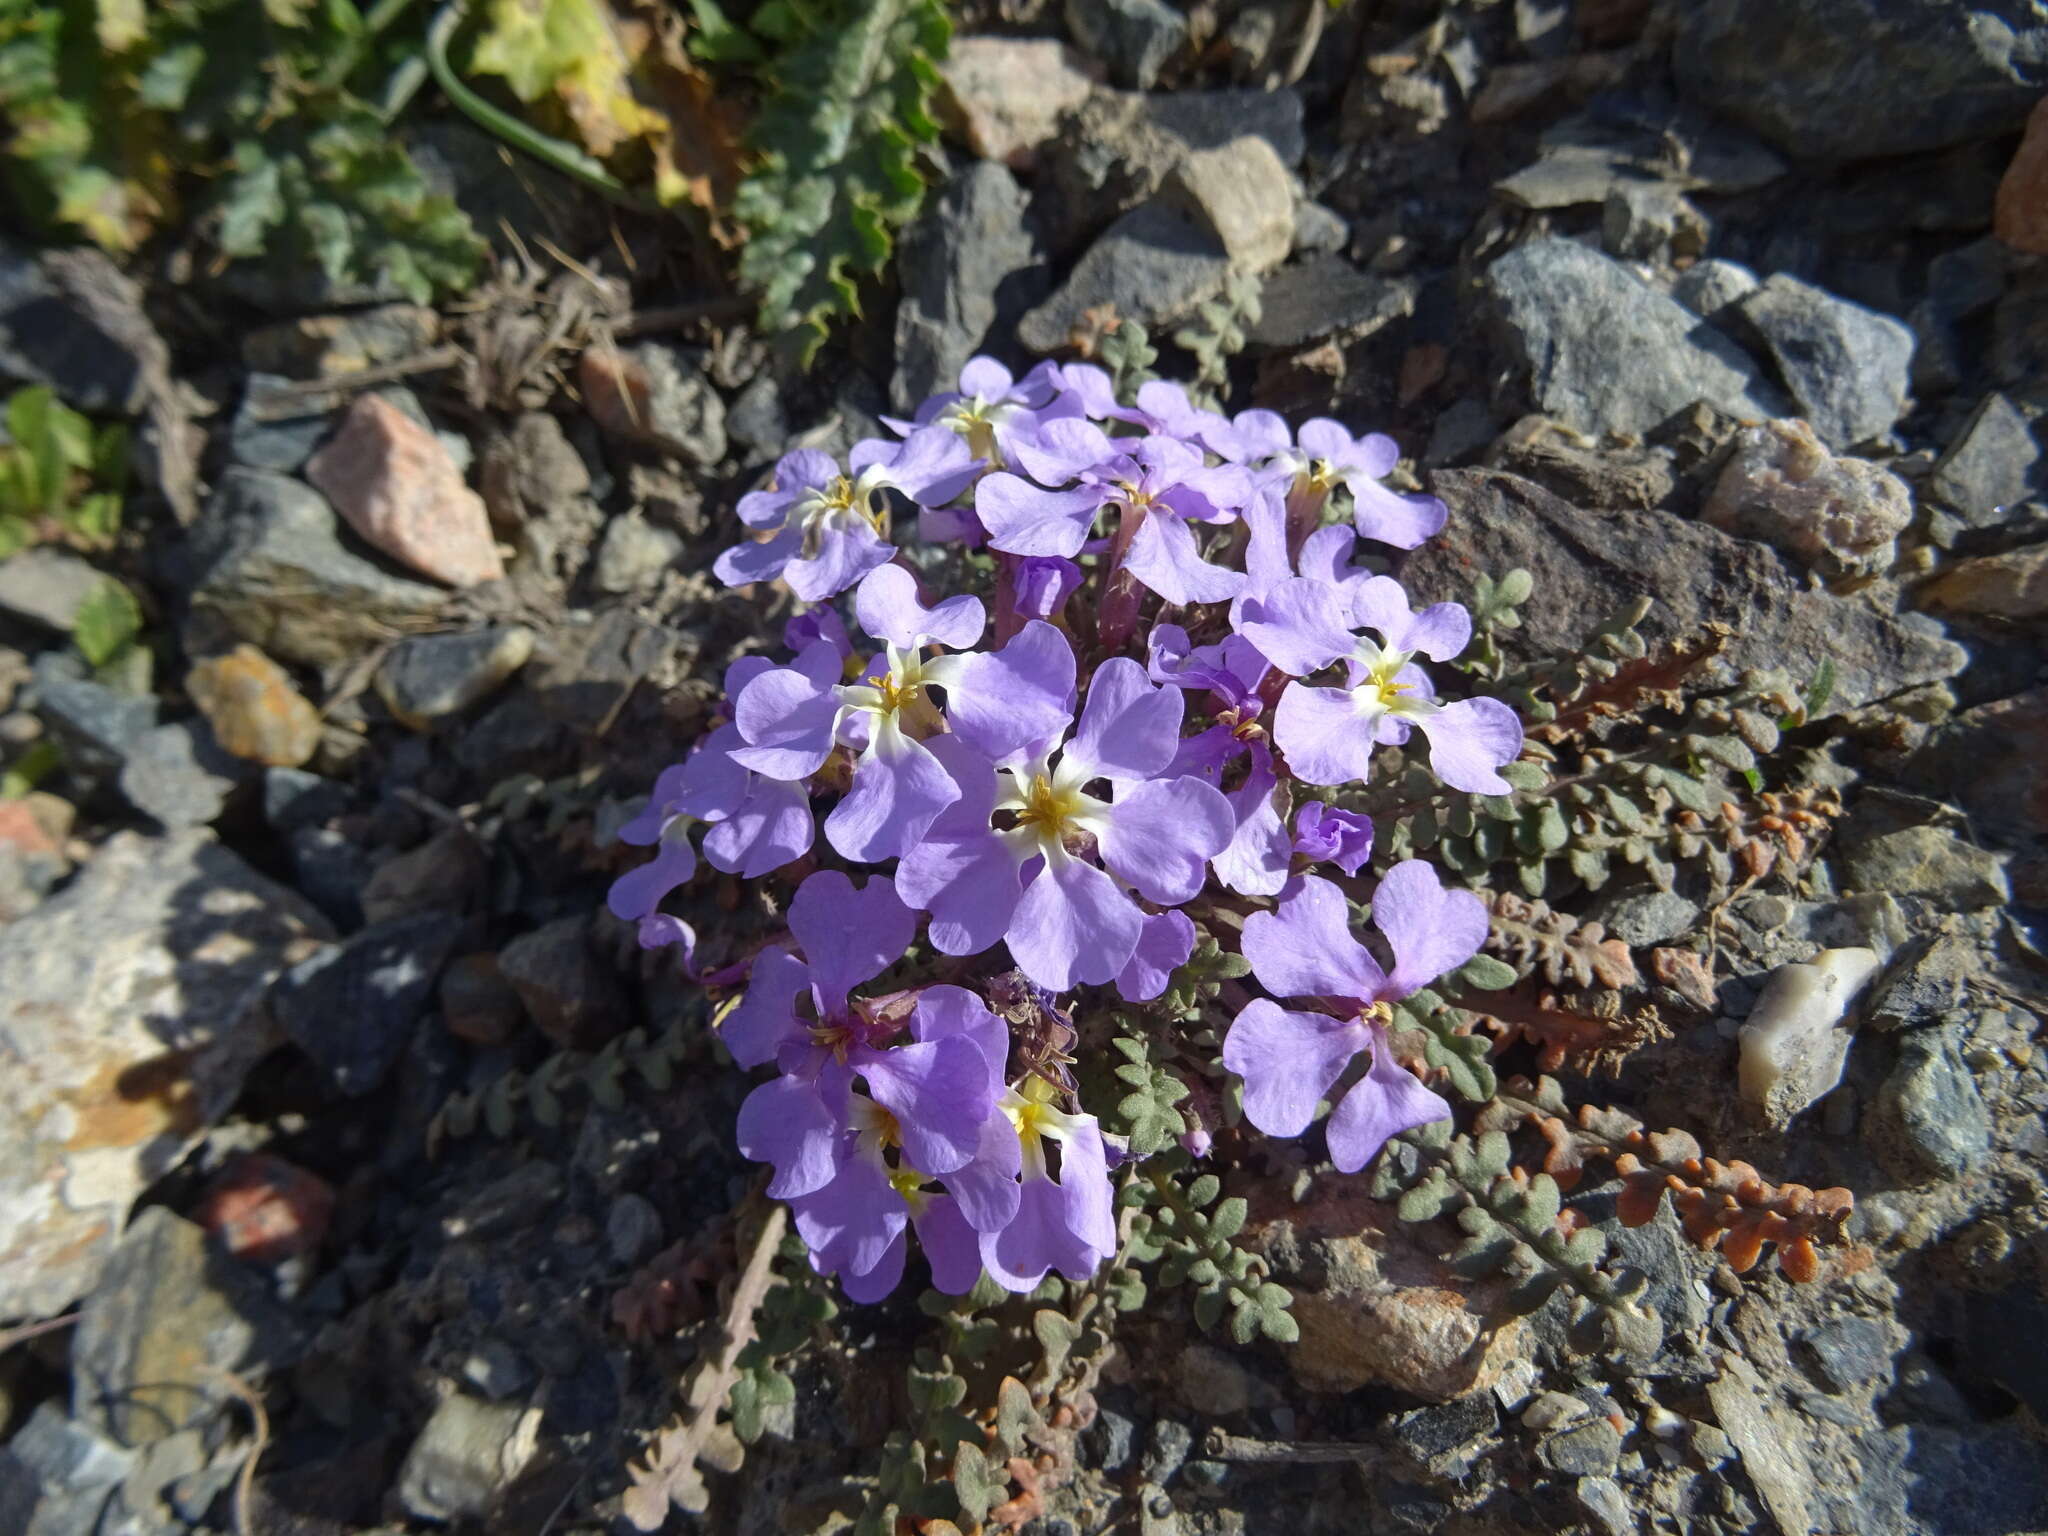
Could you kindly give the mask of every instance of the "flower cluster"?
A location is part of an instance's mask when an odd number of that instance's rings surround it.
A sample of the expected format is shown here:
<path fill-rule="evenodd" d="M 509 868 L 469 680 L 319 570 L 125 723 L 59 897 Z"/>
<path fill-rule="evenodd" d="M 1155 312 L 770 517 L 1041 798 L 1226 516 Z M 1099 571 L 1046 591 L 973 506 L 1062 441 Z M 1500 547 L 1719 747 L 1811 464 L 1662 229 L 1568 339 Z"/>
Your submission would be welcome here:
<path fill-rule="evenodd" d="M 657 852 L 614 885 L 609 904 L 650 946 L 696 943 L 689 926 L 660 907 L 704 862 L 747 879 L 789 869 L 788 940 L 755 954 L 722 1036 L 741 1067 L 774 1067 L 742 1107 L 740 1148 L 775 1171 L 768 1192 L 788 1201 L 815 1265 L 864 1300 L 895 1287 L 914 1231 L 939 1289 L 964 1293 L 984 1271 L 1010 1290 L 1031 1290 L 1049 1270 L 1084 1278 L 1115 1252 L 1111 1175 L 1124 1152 L 1081 1105 L 1061 1054 L 1027 1047 L 991 1003 L 1024 991 L 1057 1018 L 1060 995 L 1096 987 L 1134 1004 L 1162 996 L 1203 933 L 1238 943 L 1265 997 L 1244 1000 L 1224 1038 L 1222 1064 L 1243 1079 L 1245 1119 L 1268 1135 L 1298 1136 L 1333 1096 L 1326 1141 L 1340 1170 L 1362 1169 L 1390 1136 L 1450 1111 L 1395 1055 L 1389 1005 L 1473 956 L 1487 933 L 1483 904 L 1412 860 L 1369 882 L 1372 822 L 1336 802 L 1370 772 L 1375 747 L 1423 734 L 1434 774 L 1459 790 L 1498 794 L 1523 738 L 1515 713 L 1491 698 L 1442 699 L 1424 663 L 1452 661 L 1471 637 L 1466 611 L 1446 602 L 1413 611 L 1399 583 L 1358 563 L 1373 544 L 1412 549 L 1443 526 L 1443 504 L 1384 486 L 1398 454 L 1391 440 L 1315 419 L 1294 433 L 1270 411 L 1204 412 L 1173 384 L 1149 383 L 1126 406 L 1099 368 L 1045 363 L 1023 378 L 976 358 L 949 392 L 837 463 L 812 449 L 789 454 L 737 510 L 754 537 L 721 555 L 716 572 L 734 586 L 780 578 L 804 605 L 786 627 L 787 663 L 749 655 L 727 671 L 723 720 L 657 782 L 648 809 L 620 834 Z M 934 593 L 892 534 L 900 498 L 914 507 L 928 569 L 993 570 L 987 596 Z M 1353 905 L 1368 902 L 1391 968 L 1354 936 Z"/>

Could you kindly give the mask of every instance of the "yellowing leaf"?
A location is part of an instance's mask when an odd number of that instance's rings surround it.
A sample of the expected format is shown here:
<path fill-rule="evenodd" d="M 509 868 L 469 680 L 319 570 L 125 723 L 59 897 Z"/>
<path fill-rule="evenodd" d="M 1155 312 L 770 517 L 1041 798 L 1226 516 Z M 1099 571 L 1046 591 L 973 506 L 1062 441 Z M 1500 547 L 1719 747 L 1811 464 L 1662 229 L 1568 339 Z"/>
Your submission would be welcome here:
<path fill-rule="evenodd" d="M 101 48 L 110 53 L 118 53 L 141 41 L 147 30 L 144 0 L 98 0 L 96 11 L 96 35 Z"/>
<path fill-rule="evenodd" d="M 599 158 L 611 155 L 624 143 L 667 126 L 659 113 L 637 101 L 628 76 L 636 60 L 629 55 L 610 8 L 599 0 L 491 0 L 485 32 L 479 37 L 470 65 L 477 72 L 501 75 L 521 102 L 534 103 L 550 93 L 559 101 L 586 147 Z"/>

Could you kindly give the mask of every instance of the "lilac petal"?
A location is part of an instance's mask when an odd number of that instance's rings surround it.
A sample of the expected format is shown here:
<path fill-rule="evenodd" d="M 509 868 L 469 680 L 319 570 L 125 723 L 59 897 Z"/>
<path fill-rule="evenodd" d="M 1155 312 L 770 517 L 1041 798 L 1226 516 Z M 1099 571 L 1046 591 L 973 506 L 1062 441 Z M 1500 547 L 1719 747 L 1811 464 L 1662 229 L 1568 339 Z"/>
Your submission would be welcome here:
<path fill-rule="evenodd" d="M 903 903 L 886 875 L 871 876 L 863 888 L 856 889 L 847 875 L 837 871 L 821 871 L 808 876 L 789 905 L 788 926 L 808 961 L 823 1013 L 835 1014 L 852 988 L 874 978 L 903 955 L 916 935 L 916 915 Z"/>
<path fill-rule="evenodd" d="M 1284 755 L 1289 773 L 1306 784 L 1339 785 L 1368 778 L 1374 743 L 1364 728 L 1352 694 L 1343 689 L 1313 688 L 1298 682 L 1289 684 L 1281 696 L 1274 718 L 1274 743 Z"/>
<path fill-rule="evenodd" d="M 901 856 L 921 839 L 937 815 L 959 798 L 960 789 L 929 750 L 903 732 L 892 716 L 877 722 L 870 743 L 856 763 L 850 790 L 825 820 L 825 832 L 834 849 L 852 862 L 871 863 Z"/>
<path fill-rule="evenodd" d="M 1455 602 L 1443 602 L 1432 605 L 1412 615 L 1399 637 L 1388 637 L 1399 649 L 1419 652 L 1437 661 L 1451 661 L 1464 652 L 1471 639 L 1471 619 L 1466 609 Z"/>
<path fill-rule="evenodd" d="M 1357 537 L 1350 528 L 1339 525 L 1315 529 L 1303 543 L 1297 562 L 1301 577 L 1325 581 L 1337 587 L 1358 581 L 1363 573 L 1350 563 Z"/>
<path fill-rule="evenodd" d="M 822 602 L 855 584 L 863 575 L 893 558 L 896 548 L 864 520 L 839 522 L 821 530 L 814 556 L 790 558 L 783 576 L 790 588 L 804 602 Z"/>
<path fill-rule="evenodd" d="M 937 509 L 919 508 L 917 518 L 917 536 L 920 541 L 932 544 L 961 542 L 972 548 L 979 548 L 986 540 L 986 532 L 972 508 L 952 508 Z"/>
<path fill-rule="evenodd" d="M 869 1152 L 843 1156 L 831 1183 L 792 1202 L 798 1233 L 821 1261 L 838 1272 L 866 1275 L 882 1265 L 891 1246 L 898 1243 L 910 1217 L 904 1197 L 893 1186 L 881 1157 Z"/>
<path fill-rule="evenodd" d="M 797 485 L 784 485 L 773 490 L 761 489 L 743 493 L 736 505 L 736 513 L 744 526 L 757 530 L 778 529 L 783 525 L 792 506 L 804 494 L 805 488 Z"/>
<path fill-rule="evenodd" d="M 1269 753 L 1262 748 L 1254 754 L 1252 768 L 1243 784 L 1227 796 L 1236 826 L 1229 844 L 1213 860 L 1214 871 L 1227 887 L 1244 895 L 1275 895 L 1284 887 L 1290 870 L 1293 845 L 1285 824 L 1283 798 Z"/>
<path fill-rule="evenodd" d="M 670 892 L 693 877 L 697 866 L 696 854 L 687 839 L 679 836 L 663 842 L 653 860 L 619 877 L 608 890 L 607 903 L 609 910 L 623 921 L 636 921 L 653 912 Z"/>
<path fill-rule="evenodd" d="M 1491 698 L 1474 698 L 1455 702 L 1415 722 L 1430 742 L 1430 770 L 1446 784 L 1469 793 L 1506 795 L 1512 788 L 1497 770 L 1520 755 L 1523 741 L 1522 725 L 1512 708 Z"/>
<path fill-rule="evenodd" d="M 1156 510 L 1141 522 L 1125 556 L 1124 566 L 1139 582 L 1168 602 L 1178 605 L 1229 601 L 1244 587 L 1244 575 L 1203 561 L 1193 532 L 1183 518 L 1160 515 Z"/>
<path fill-rule="evenodd" d="M 1372 1028 L 1372 1065 L 1368 1075 L 1353 1086 L 1335 1106 L 1326 1127 L 1326 1140 L 1333 1162 L 1341 1173 L 1356 1173 L 1367 1165 L 1391 1136 L 1451 1116 L 1450 1105 L 1395 1062 L 1384 1028 L 1375 1024 Z"/>
<path fill-rule="evenodd" d="M 920 428 L 899 444 L 880 439 L 868 439 L 856 444 L 849 454 L 849 465 L 856 473 L 878 465 L 883 472 L 883 483 L 893 486 L 921 505 L 937 506 L 951 500 L 972 483 L 979 469 L 972 453 L 960 436 L 942 425 Z"/>
<path fill-rule="evenodd" d="M 1053 620 L 1062 610 L 1067 600 L 1083 583 L 1083 571 L 1073 561 L 1056 557 L 1017 557 L 1011 575 L 1014 608 L 1025 619 Z"/>
<path fill-rule="evenodd" d="M 1297 439 L 1301 452 L 1309 458 L 1322 460 L 1333 465 L 1341 463 L 1354 451 L 1354 440 L 1351 433 L 1340 423 L 1328 417 L 1316 417 L 1305 421 L 1298 430 Z"/>
<path fill-rule="evenodd" d="M 976 1154 L 982 1126 L 994 1107 L 994 1092 L 985 1058 L 972 1040 L 954 1039 L 898 1045 L 885 1051 L 859 1050 L 850 1057 L 851 1064 L 865 1077 L 871 1096 L 895 1117 L 904 1154 L 913 1167 L 936 1176 L 964 1166 Z"/>
<path fill-rule="evenodd" d="M 1068 491 L 1047 491 L 1018 476 L 998 471 L 987 476 L 976 489 L 975 510 L 988 533 L 991 548 L 1019 555 L 1072 557 L 1080 553 L 1105 495 L 1099 487 L 1087 484 Z"/>
<path fill-rule="evenodd" d="M 1060 1190 L 1067 1215 L 1067 1228 L 1095 1257 L 1083 1263 L 1078 1272 L 1063 1268 L 1070 1278 L 1086 1279 L 1100 1263 L 1114 1256 L 1118 1244 L 1105 1143 L 1097 1121 L 1091 1116 L 1069 1116 L 1059 1133 L 1061 1148 Z"/>
<path fill-rule="evenodd" d="M 1249 472 L 1234 463 L 1187 470 L 1179 476 L 1177 485 L 1163 498 L 1185 513 L 1205 521 L 1226 520 L 1258 498 L 1257 484 Z"/>
<path fill-rule="evenodd" d="M 832 456 L 818 449 L 806 448 L 792 451 L 778 460 L 775 471 L 776 484 L 783 489 L 823 490 L 839 477 L 839 468 Z"/>
<path fill-rule="evenodd" d="M 972 1290 L 981 1276 L 980 1236 L 962 1214 L 956 1200 L 938 1195 L 917 1202 L 911 1215 L 918 1239 L 930 1267 L 932 1288 L 949 1295 L 962 1295 Z"/>
<path fill-rule="evenodd" d="M 1247 581 L 1245 595 L 1262 595 L 1294 575 L 1288 556 L 1285 506 L 1281 499 L 1269 493 L 1260 493 L 1243 509 L 1242 517 L 1250 532 L 1243 559 Z"/>
<path fill-rule="evenodd" d="M 1370 857 L 1374 841 L 1374 826 L 1369 816 L 1328 806 L 1319 800 L 1306 803 L 1296 814 L 1294 851 L 1318 862 L 1330 862 L 1347 876 L 1355 875 Z"/>
<path fill-rule="evenodd" d="M 1248 457 L 1265 457 L 1284 452 L 1292 446 L 1292 434 L 1284 418 L 1275 412 L 1256 407 L 1240 413 L 1231 422 L 1238 440 L 1246 450 Z"/>
<path fill-rule="evenodd" d="M 1178 910 L 1146 916 L 1134 953 L 1117 978 L 1116 984 L 1120 997 L 1129 1002 L 1149 1001 L 1162 995 L 1170 982 L 1172 975 L 1191 955 L 1195 941 L 1195 928 L 1191 919 Z"/>
<path fill-rule="evenodd" d="M 711 732 L 684 763 L 674 782 L 671 811 L 705 821 L 723 821 L 747 799 L 754 776 L 743 766 L 732 760 L 731 753 L 746 746 L 737 726 L 729 723 Z"/>
<path fill-rule="evenodd" d="M 1010 398 L 1034 412 L 1045 410 L 1053 405 L 1063 389 L 1063 370 L 1061 365 L 1049 358 L 1035 365 L 1008 392 Z M 1078 414 L 1078 403 L 1074 410 Z"/>
<path fill-rule="evenodd" d="M 999 1090 L 1009 1048 L 1008 1029 L 977 994 L 957 985 L 942 984 L 925 987 L 917 995 L 910 1027 L 911 1037 L 922 1042 L 964 1037 L 974 1044 L 986 1063 L 991 1099 Z"/>
<path fill-rule="evenodd" d="M 1223 1043 L 1222 1062 L 1244 1081 L 1244 1116 L 1266 1134 L 1288 1138 L 1302 1133 L 1313 1120 L 1316 1109 L 1362 1044 L 1357 1030 L 1325 1015 L 1284 1009 L 1261 998 L 1247 1005 L 1232 1023 Z"/>
<path fill-rule="evenodd" d="M 1393 577 L 1371 576 L 1349 587 L 1350 599 L 1349 620 L 1352 626 L 1370 628 L 1379 632 L 1392 648 L 1406 649 L 1394 636 L 1405 632 L 1412 618 L 1405 590 Z"/>
<path fill-rule="evenodd" d="M 1144 668 L 1128 657 L 1113 657 L 1096 667 L 1076 730 L 1065 749 L 1065 761 L 1088 768 L 1090 774 L 1125 780 L 1149 779 L 1161 772 L 1174 756 L 1185 711 L 1185 697 L 1176 689 L 1158 687 L 1147 679 Z"/>
<path fill-rule="evenodd" d="M 831 1183 L 840 1163 L 844 1127 L 830 1111 L 815 1082 L 782 1075 L 756 1087 L 741 1105 L 736 1128 L 736 1145 L 748 1159 L 771 1164 L 777 1170 L 767 1189 L 771 1198 L 785 1199 L 810 1193 Z"/>
<path fill-rule="evenodd" d="M 735 699 L 748 683 L 766 671 L 773 670 L 777 664 L 769 657 L 757 653 L 736 658 L 728 666 L 722 680 L 723 693 L 728 700 Z M 802 647 L 792 646 L 793 651 Z"/>
<path fill-rule="evenodd" d="M 862 628 L 872 637 L 908 650 L 932 641 L 955 651 L 971 649 L 979 639 L 985 624 L 985 613 L 979 598 L 960 594 L 929 608 L 919 601 L 916 578 L 909 571 L 894 563 L 878 567 L 863 579 L 856 594 L 855 609 Z"/>
<path fill-rule="evenodd" d="M 908 1242 L 905 1233 L 899 1229 L 872 1268 L 862 1272 L 847 1268 L 837 1271 L 841 1287 L 848 1300 L 858 1305 L 873 1305 L 883 1300 L 894 1291 L 901 1280 L 907 1261 Z"/>
<path fill-rule="evenodd" d="M 746 993 L 719 1029 L 719 1035 L 740 1067 L 751 1068 L 770 1062 L 784 1043 L 803 1037 L 803 1029 L 794 1016 L 794 1000 L 811 986 L 811 968 L 782 947 L 765 948 L 754 960 Z"/>
<path fill-rule="evenodd" d="M 683 920 L 670 914 L 655 912 L 640 919 L 636 936 L 639 947 L 645 951 L 678 944 L 682 948 L 681 964 L 683 973 L 692 980 L 699 979 L 694 954 L 697 938 L 694 928 Z"/>
<path fill-rule="evenodd" d="M 1102 862 L 1149 900 L 1169 905 L 1193 899 L 1205 882 L 1207 861 L 1227 848 L 1236 830 L 1232 807 L 1219 790 L 1193 777 L 1150 780 L 1127 790 L 1115 802 L 1099 838 Z"/>
<path fill-rule="evenodd" d="M 687 783 L 686 764 L 678 763 L 665 768 L 657 777 L 646 806 L 616 832 L 620 841 L 635 846 L 649 846 L 658 842 L 675 812 L 673 803 L 683 795 Z"/>
<path fill-rule="evenodd" d="M 981 1127 L 975 1156 L 969 1163 L 944 1175 L 942 1182 L 955 1198 L 967 1223 L 978 1232 L 1000 1232 L 1017 1214 L 1020 1196 L 1018 1178 L 1022 1168 L 1022 1148 L 1017 1132 L 1005 1113 L 992 1111 Z"/>
<path fill-rule="evenodd" d="M 1387 997 L 1405 997 L 1472 958 L 1488 938 L 1489 924 L 1485 903 L 1471 891 L 1445 889 L 1431 864 L 1411 858 L 1395 865 L 1382 879 L 1371 901 L 1373 922 L 1393 948 L 1395 966 L 1387 981 Z"/>
<path fill-rule="evenodd" d="M 1213 785 L 1219 784 L 1224 770 L 1247 750 L 1246 744 L 1238 738 L 1230 726 L 1216 725 L 1180 742 L 1173 760 L 1163 775 L 1172 779 L 1190 775 Z"/>
<path fill-rule="evenodd" d="M 1321 877 L 1307 876 L 1300 883 L 1299 889 L 1273 912 L 1254 913 L 1244 923 L 1239 948 L 1263 986 L 1277 997 L 1323 996 L 1368 1001 L 1384 996 L 1385 978 L 1376 961 L 1350 933 L 1348 906 L 1339 888 Z"/>
<path fill-rule="evenodd" d="M 1046 865 L 1023 893 L 1005 935 L 1013 958 L 1030 979 L 1050 991 L 1065 992 L 1079 985 L 1108 983 L 1120 972 L 1135 947 L 1142 924 L 1140 911 L 1103 871 L 1076 858 L 1066 857 Z"/>
<path fill-rule="evenodd" d="M 1038 431 L 1018 438 L 1015 445 L 1018 465 L 1042 486 L 1059 486 L 1114 458 L 1117 450 L 1105 433 L 1083 417 L 1057 417 L 1041 421 Z"/>
<path fill-rule="evenodd" d="M 1378 484 L 1376 480 L 1354 476 L 1346 479 L 1354 497 L 1354 525 L 1362 536 L 1400 549 L 1414 549 L 1442 530 L 1447 520 L 1447 508 L 1442 500 L 1430 496 L 1398 494 Z"/>
<path fill-rule="evenodd" d="M 719 555 L 713 565 L 714 574 L 728 587 L 739 587 L 770 580 L 782 575 L 789 564 L 801 553 L 804 535 L 801 529 L 791 527 L 762 542 L 749 541 L 733 546 Z"/>
<path fill-rule="evenodd" d="M 1306 676 L 1353 650 L 1346 604 L 1339 591 L 1317 580 L 1294 578 L 1279 583 L 1264 597 L 1245 601 L 1237 630 L 1275 667 L 1296 677 Z"/>
<path fill-rule="evenodd" d="M 786 622 L 783 633 L 784 644 L 794 653 L 806 653 L 822 641 L 843 661 L 854 653 L 851 641 L 843 622 L 835 610 L 829 606 L 816 606 L 796 613 Z"/>
<path fill-rule="evenodd" d="M 1060 374 L 1063 393 L 1079 403 L 1087 416 L 1098 420 L 1120 419 L 1126 414 L 1116 400 L 1113 383 L 1106 371 L 1093 365 L 1076 363 L 1065 365 Z"/>
<path fill-rule="evenodd" d="M 929 935 L 935 948 L 950 955 L 976 954 L 998 942 L 1008 927 L 1020 895 L 1020 858 L 990 830 L 989 821 L 995 797 L 995 771 L 958 737 L 941 736 L 926 743 L 962 790 L 962 798 L 935 819 L 922 840 L 901 858 L 896 876 L 897 893 L 912 907 L 931 912 Z"/>
<path fill-rule="evenodd" d="M 1011 1221 L 998 1232 L 982 1234 L 981 1259 L 990 1276 L 1012 1293 L 1026 1293 L 1037 1288 L 1050 1268 L 1059 1267 L 1064 1273 L 1077 1264 L 1092 1272 L 1093 1265 L 1085 1263 L 1086 1249 L 1066 1227 L 1067 1210 L 1059 1188 L 1046 1178 L 1027 1179 L 1021 1188 L 1019 1209 Z"/>
<path fill-rule="evenodd" d="M 1014 379 L 1010 371 L 995 359 L 979 355 L 969 359 L 958 376 L 958 387 L 963 394 L 978 397 L 986 401 L 998 401 L 1009 395 L 1013 387 Z"/>
<path fill-rule="evenodd" d="M 787 781 L 802 780 L 820 768 L 832 751 L 840 707 L 834 692 L 793 667 L 770 670 L 751 681 L 735 701 L 735 722 L 746 744 L 731 752 L 732 761 L 769 778 Z"/>
<path fill-rule="evenodd" d="M 702 855 L 714 868 L 753 880 L 782 867 L 810 851 L 816 825 L 803 786 L 750 775 L 747 795 L 726 817 L 708 829 L 702 840 Z"/>
<path fill-rule="evenodd" d="M 998 652 L 970 656 L 948 691 L 948 714 L 957 738 L 994 764 L 1048 750 L 1073 722 L 1076 664 L 1071 644 L 1059 630 L 1041 621 L 1030 621 Z"/>

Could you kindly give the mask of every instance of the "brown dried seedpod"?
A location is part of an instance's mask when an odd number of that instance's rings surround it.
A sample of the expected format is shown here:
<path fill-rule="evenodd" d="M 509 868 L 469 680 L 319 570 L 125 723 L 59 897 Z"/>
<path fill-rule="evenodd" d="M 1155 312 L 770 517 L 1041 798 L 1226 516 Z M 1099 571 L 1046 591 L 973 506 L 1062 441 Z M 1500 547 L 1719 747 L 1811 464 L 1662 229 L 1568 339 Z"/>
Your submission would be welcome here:
<path fill-rule="evenodd" d="M 1617 1110 L 1584 1105 L 1571 1115 L 1559 1085 L 1549 1077 L 1532 1084 L 1519 1079 L 1507 1085 L 1479 1119 L 1479 1128 L 1508 1131 L 1527 1124 L 1548 1143 L 1543 1168 L 1566 1190 L 1577 1184 L 1589 1159 L 1609 1158 L 1625 1184 L 1616 1212 L 1626 1226 L 1648 1223 L 1667 1191 L 1687 1236 L 1702 1249 L 1717 1249 L 1738 1274 L 1754 1267 L 1766 1243 L 1776 1245 L 1781 1270 L 1793 1281 L 1811 1282 L 1821 1271 L 1816 1245 L 1840 1242 L 1853 1207 L 1853 1194 L 1844 1188 L 1814 1190 L 1794 1183 L 1772 1185 L 1751 1164 L 1706 1158 L 1695 1138 L 1682 1131 L 1646 1132 L 1638 1121 Z"/>

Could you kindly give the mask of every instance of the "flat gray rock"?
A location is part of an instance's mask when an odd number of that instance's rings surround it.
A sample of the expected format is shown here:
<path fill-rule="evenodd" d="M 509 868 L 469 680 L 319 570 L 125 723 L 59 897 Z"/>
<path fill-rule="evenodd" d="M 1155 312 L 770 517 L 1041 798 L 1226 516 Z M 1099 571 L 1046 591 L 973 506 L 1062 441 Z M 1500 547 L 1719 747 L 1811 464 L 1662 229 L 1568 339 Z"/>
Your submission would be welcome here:
<path fill-rule="evenodd" d="M 203 831 L 157 838 L 117 832 L 67 890 L 0 932 L 0 1055 L 9 1065 L 0 1075 L 0 1316 L 33 1319 L 57 1313 L 94 1286 L 137 1196 L 188 1152 L 238 1095 L 246 1069 L 276 1042 L 260 1005 L 273 977 L 330 936 L 327 921 L 300 896 L 261 877 Z"/>
<path fill-rule="evenodd" d="M 24 549 L 0 561 L 0 612 L 67 635 L 74 629 L 80 607 L 109 578 L 86 561 L 66 551 L 46 546 Z"/>
<path fill-rule="evenodd" d="M 1991 527 L 2007 520 L 2015 507 L 2038 491 L 2041 448 L 2028 419 L 2003 395 L 1992 392 L 1981 401 L 1935 467 L 1929 484 L 1936 497 L 1974 527 Z"/>
<path fill-rule="evenodd" d="M 1219 239 L 1183 214 L 1154 201 L 1120 216 L 1081 258 L 1060 290 L 1020 320 L 1018 338 L 1033 351 L 1044 355 L 1068 346 L 1070 333 L 1088 311 L 1110 305 L 1118 316 L 1155 327 L 1176 321 L 1222 290 L 1231 266 Z"/>
<path fill-rule="evenodd" d="M 1449 505 L 1445 531 L 1406 559 L 1398 573 L 1415 603 L 1468 599 L 1473 572 L 1500 574 L 1519 565 L 1533 573 L 1535 595 L 1521 611 L 1523 627 L 1503 637 L 1516 656 L 1547 655 L 1581 643 L 1591 627 L 1637 596 L 1654 600 L 1641 631 L 1652 643 L 1697 632 L 1709 621 L 1728 623 L 1737 631 L 1728 656 L 1737 667 L 1779 668 L 1804 683 L 1830 658 L 1837 669 L 1829 710 L 1849 710 L 1913 686 L 1954 677 L 1968 660 L 1963 648 L 1883 612 L 1867 601 L 1808 590 L 1798 570 L 1768 547 L 1659 510 L 1577 508 L 1528 481 L 1489 469 L 1433 472 L 1427 487 Z"/>
<path fill-rule="evenodd" d="M 1738 312 L 1762 340 L 1804 418 L 1827 446 L 1840 451 L 1885 434 L 1905 413 L 1915 341 L 1907 324 L 1780 273 L 1737 301 Z"/>
<path fill-rule="evenodd" d="M 1699 399 L 1732 416 L 1751 418 L 1785 415 L 1787 403 L 1740 346 L 1618 263 L 1569 240 L 1541 238 L 1496 261 L 1485 276 L 1496 338 L 1513 371 L 1523 405 L 1589 434 L 1608 432 L 1641 436 Z"/>
<path fill-rule="evenodd" d="M 2018 129 L 2041 92 L 2041 68 L 2048 59 L 2048 12 L 2024 0 L 1693 0 L 1679 8 L 1681 28 L 1672 56 L 1679 87 L 1692 100 L 1737 120 L 1797 160 L 1846 160 L 1908 154 L 1965 143 Z"/>

